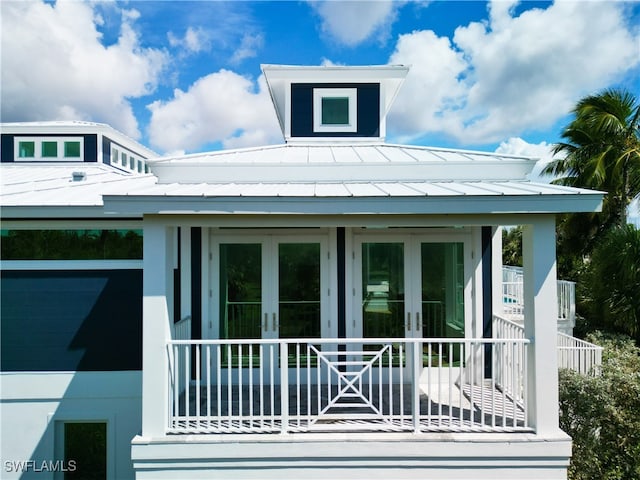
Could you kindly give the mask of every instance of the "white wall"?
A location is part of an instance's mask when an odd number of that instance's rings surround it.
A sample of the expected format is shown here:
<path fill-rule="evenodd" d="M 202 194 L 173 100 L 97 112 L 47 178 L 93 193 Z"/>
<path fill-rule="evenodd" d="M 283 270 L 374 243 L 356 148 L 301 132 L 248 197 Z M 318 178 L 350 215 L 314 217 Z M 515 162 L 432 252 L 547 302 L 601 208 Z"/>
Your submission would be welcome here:
<path fill-rule="evenodd" d="M 141 371 L 121 372 L 3 372 L 0 376 L 0 459 L 0 479 L 30 479 L 47 480 L 61 477 L 48 472 L 35 472 L 32 467 L 28 473 L 16 472 L 14 462 L 33 460 L 39 468 L 43 461 L 55 461 L 54 449 L 55 445 L 56 421 L 105 421 L 107 425 L 107 471 L 109 479 L 125 480 L 134 478 L 131 460 L 131 439 L 140 432 L 141 420 Z"/>

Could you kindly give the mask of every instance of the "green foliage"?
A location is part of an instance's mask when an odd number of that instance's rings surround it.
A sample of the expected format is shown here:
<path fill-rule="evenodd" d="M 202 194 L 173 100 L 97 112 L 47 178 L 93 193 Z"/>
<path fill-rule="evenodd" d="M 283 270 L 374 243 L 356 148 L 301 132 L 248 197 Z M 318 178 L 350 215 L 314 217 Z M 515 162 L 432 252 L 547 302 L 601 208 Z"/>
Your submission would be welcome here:
<path fill-rule="evenodd" d="M 558 273 L 564 278 L 582 281 L 579 277 L 583 272 L 592 252 L 612 228 L 624 226 L 627 222 L 627 209 L 631 201 L 640 195 L 640 101 L 628 91 L 613 89 L 586 97 L 579 101 L 573 111 L 574 119 L 561 131 L 562 142 L 555 145 L 554 155 L 563 154 L 549 163 L 542 173 L 557 177 L 554 183 L 603 191 L 607 193 L 604 198 L 602 212 L 569 214 L 561 216 L 558 221 Z"/>
<path fill-rule="evenodd" d="M 2 260 L 84 260 L 107 259 L 142 259 L 143 251 L 143 245 L 142 232 L 134 230 L 3 230 L 0 246 Z"/>
<path fill-rule="evenodd" d="M 564 141 L 554 146 L 554 154 L 562 153 L 566 156 L 554 160 L 545 168 L 544 173 L 559 176 L 557 183 L 578 187 L 590 188 L 607 192 L 604 201 L 602 214 L 597 215 L 598 234 L 604 232 L 614 225 L 624 225 L 626 221 L 626 210 L 631 201 L 640 194 L 640 103 L 630 92 L 619 90 L 607 90 L 599 94 L 586 97 L 578 102 L 574 110 L 574 119 L 563 131 L 561 136 Z"/>
<path fill-rule="evenodd" d="M 583 279 L 580 292 L 585 313 L 590 318 L 598 321 L 600 328 L 633 336 L 640 346 L 640 231 L 631 224 L 610 231 L 595 248 Z"/>
<path fill-rule="evenodd" d="M 511 266 L 522 266 L 522 226 L 516 226 L 516 227 L 504 230 L 503 235 L 503 250 L 502 254 L 503 258 L 503 264 Z"/>
<path fill-rule="evenodd" d="M 604 347 L 603 362 L 600 375 L 586 376 L 567 370 L 560 370 L 560 427 L 573 438 L 573 450 L 569 474 L 569 480 L 622 480 L 640 478 L 640 350 L 631 339 L 620 336 L 598 334 L 591 336 L 589 340 Z"/>

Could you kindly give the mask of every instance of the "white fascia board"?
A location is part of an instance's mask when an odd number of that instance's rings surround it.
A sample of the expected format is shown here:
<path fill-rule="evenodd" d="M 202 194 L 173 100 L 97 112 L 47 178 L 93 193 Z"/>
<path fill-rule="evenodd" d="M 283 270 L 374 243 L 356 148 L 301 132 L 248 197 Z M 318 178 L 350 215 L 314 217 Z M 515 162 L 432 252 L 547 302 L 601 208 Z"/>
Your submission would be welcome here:
<path fill-rule="evenodd" d="M 336 198 L 302 197 L 208 197 L 183 196 L 177 197 L 153 196 L 129 196 L 125 197 L 105 196 L 105 213 L 126 216 L 137 216 L 147 214 L 249 214 L 268 215 L 272 214 L 321 215 L 346 215 L 353 214 L 376 215 L 384 214 L 397 215 L 434 215 L 553 214 L 573 212 L 593 212 L 601 210 L 602 194 L 519 195 L 428 197 L 358 197 Z"/>
<path fill-rule="evenodd" d="M 525 180 L 530 171 L 530 164 L 521 160 L 514 159 L 497 162 L 484 163 L 472 161 L 451 163 L 443 162 L 401 163 L 381 162 L 377 164 L 369 163 L 320 163 L 316 164 L 264 163 L 206 164 L 183 162 L 178 169 L 175 164 L 154 163 L 153 172 L 159 177 L 159 183 L 236 183 L 240 180 L 244 183 L 259 182 L 263 183 L 276 182 L 316 182 L 372 181 L 476 181 Z"/>

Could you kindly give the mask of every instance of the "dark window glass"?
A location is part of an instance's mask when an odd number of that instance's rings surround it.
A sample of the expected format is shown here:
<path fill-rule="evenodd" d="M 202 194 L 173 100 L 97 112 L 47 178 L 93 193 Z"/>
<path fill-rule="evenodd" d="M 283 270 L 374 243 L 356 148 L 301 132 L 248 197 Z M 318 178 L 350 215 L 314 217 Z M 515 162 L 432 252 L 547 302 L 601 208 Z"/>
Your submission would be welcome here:
<path fill-rule="evenodd" d="M 322 125 L 349 125 L 349 97 L 322 97 Z"/>
<path fill-rule="evenodd" d="M 56 141 L 43 141 L 42 144 L 42 157 L 45 157 L 54 158 L 58 156 L 58 145 Z"/>
<path fill-rule="evenodd" d="M 33 158 L 35 155 L 35 142 L 31 141 L 20 141 L 19 144 L 19 158 Z"/>
<path fill-rule="evenodd" d="M 64 462 L 67 469 L 64 476 L 65 479 L 101 480 L 107 478 L 107 444 L 106 423 L 102 422 L 81 423 L 77 422 L 69 422 L 64 424 Z"/>
<path fill-rule="evenodd" d="M 141 230 L 1 230 L 0 256 L 1 260 L 90 260 L 113 259 L 142 259 L 143 243 Z"/>
<path fill-rule="evenodd" d="M 64 144 L 64 156 L 67 157 L 73 157 L 78 158 L 81 156 L 80 153 L 80 142 L 76 141 L 65 141 Z"/>

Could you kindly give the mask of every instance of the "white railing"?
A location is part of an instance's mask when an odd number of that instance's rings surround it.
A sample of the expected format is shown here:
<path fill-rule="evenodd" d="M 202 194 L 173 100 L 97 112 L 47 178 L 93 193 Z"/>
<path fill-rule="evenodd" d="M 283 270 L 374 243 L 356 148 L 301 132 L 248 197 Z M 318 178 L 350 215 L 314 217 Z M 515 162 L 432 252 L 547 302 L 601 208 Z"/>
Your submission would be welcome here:
<path fill-rule="evenodd" d="M 597 375 L 602 362 L 602 347 L 580 339 L 558 332 L 557 337 L 558 361 L 558 368 L 570 369 L 585 375 Z M 517 323 L 497 315 L 493 315 L 493 334 L 494 338 L 524 338 L 524 327 Z"/>
<path fill-rule="evenodd" d="M 528 431 L 526 396 L 526 352 L 528 341 L 521 339 L 368 339 L 219 340 L 169 341 L 167 347 L 169 362 L 168 433 L 263 433 L 359 431 L 455 432 Z M 497 376 L 511 379 L 510 391 L 502 387 Z M 505 360 L 510 357 L 523 359 L 520 365 Z"/>
<path fill-rule="evenodd" d="M 524 314 L 524 277 L 522 267 L 506 266 L 502 266 L 503 282 L 503 314 L 518 318 Z M 558 319 L 563 323 L 562 328 L 573 329 L 575 322 L 575 282 L 563 280 L 557 280 L 558 309 Z"/>
<path fill-rule="evenodd" d="M 508 350 L 499 353 L 503 356 L 500 363 L 509 366 L 505 369 L 499 368 L 495 374 L 496 380 L 499 387 L 510 394 L 519 398 L 526 394 L 522 391 L 518 390 L 519 384 L 516 379 L 517 377 L 512 376 L 512 371 L 518 375 L 526 375 L 526 358 L 523 357 L 525 351 L 512 351 Z M 518 324 L 505 318 L 493 315 L 493 337 L 497 339 L 524 339 L 524 328 Z"/>
<path fill-rule="evenodd" d="M 584 375 L 598 375 L 602 364 L 602 354 L 603 348 L 589 342 L 558 332 L 558 359 L 559 367 L 573 370 Z"/>

